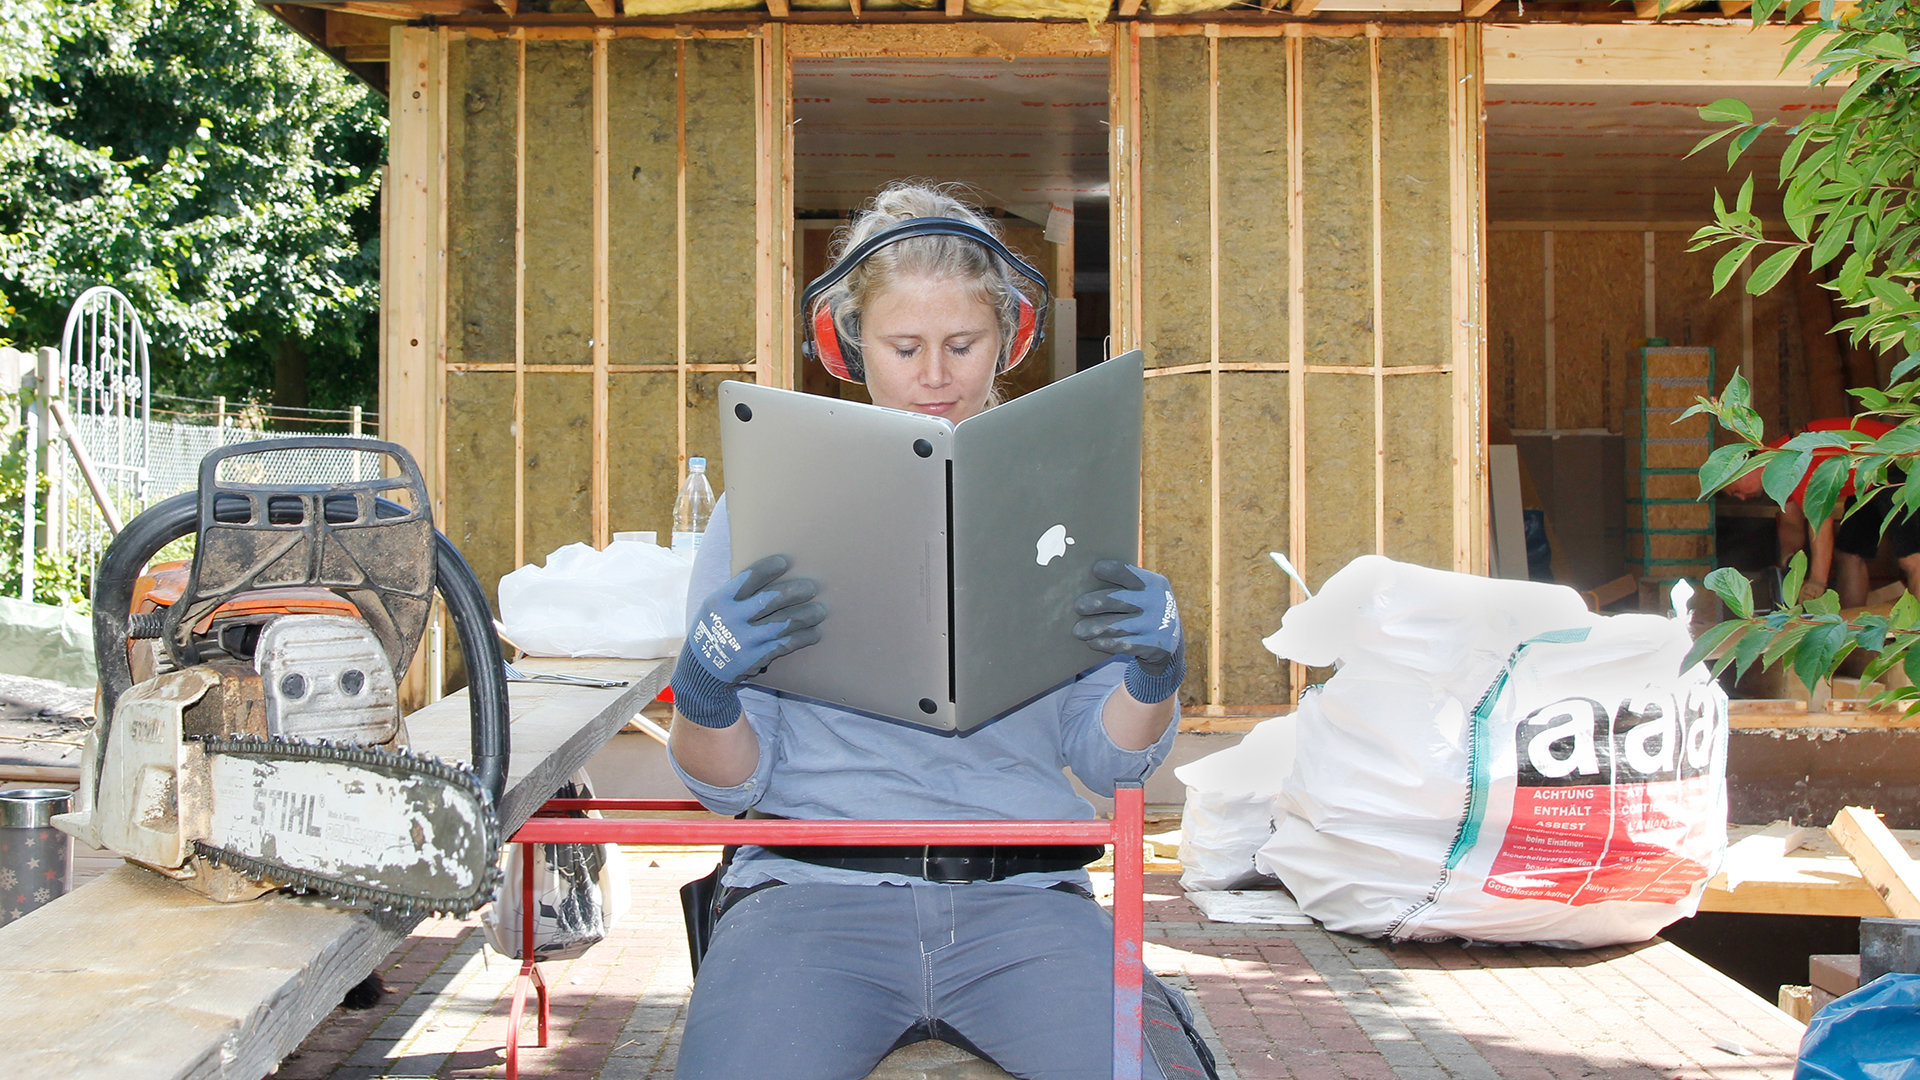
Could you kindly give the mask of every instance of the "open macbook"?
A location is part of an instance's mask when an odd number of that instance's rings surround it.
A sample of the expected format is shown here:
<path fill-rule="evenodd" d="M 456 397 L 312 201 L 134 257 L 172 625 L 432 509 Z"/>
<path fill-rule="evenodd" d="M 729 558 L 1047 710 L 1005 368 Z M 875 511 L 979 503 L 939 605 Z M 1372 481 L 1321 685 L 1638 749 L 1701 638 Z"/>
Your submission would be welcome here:
<path fill-rule="evenodd" d="M 953 425 L 939 418 L 729 380 L 720 387 L 720 415 L 734 572 L 775 552 L 792 559 L 790 574 L 815 579 L 829 613 L 819 643 L 776 660 L 753 682 L 771 688 L 939 730 L 970 731 L 1110 658 L 1072 636 L 1074 598 L 1101 585 L 1089 568 L 1101 557 L 1137 563 L 1143 360 L 1134 350 Z"/>

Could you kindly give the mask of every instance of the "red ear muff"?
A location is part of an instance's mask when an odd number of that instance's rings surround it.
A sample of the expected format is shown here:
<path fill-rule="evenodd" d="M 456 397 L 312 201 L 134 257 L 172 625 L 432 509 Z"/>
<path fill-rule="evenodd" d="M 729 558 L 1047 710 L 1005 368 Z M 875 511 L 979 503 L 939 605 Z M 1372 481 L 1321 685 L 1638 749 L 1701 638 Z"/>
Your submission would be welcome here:
<path fill-rule="evenodd" d="M 1012 345 L 1005 364 L 1001 369 L 1001 373 L 1010 370 L 1022 361 L 1035 343 L 1037 324 L 1036 310 L 1030 299 L 1023 293 L 1018 293 L 1018 321 Z"/>
<path fill-rule="evenodd" d="M 864 382 L 864 370 L 858 342 L 839 342 L 831 304 L 819 301 L 871 253 L 887 245 L 918 236 L 956 236 L 979 243 L 1004 262 L 1010 270 L 1034 283 L 1044 300 L 1038 308 L 1024 293 L 1019 293 L 1019 313 L 1013 344 L 1002 372 L 1020 362 L 1045 333 L 1046 305 L 1051 294 L 1045 276 L 1008 250 L 994 235 L 965 221 L 943 217 L 909 218 L 864 240 L 841 257 L 803 291 L 800 308 L 809 335 L 802 350 L 819 361 L 836 377 L 849 382 Z"/>
<path fill-rule="evenodd" d="M 850 371 L 849 359 L 838 338 L 831 303 L 820 303 L 814 314 L 812 322 L 814 355 L 831 374 L 843 381 L 858 383 L 863 382 L 864 370 L 856 374 Z M 857 343 L 852 350 L 852 364 L 860 364 Z"/>

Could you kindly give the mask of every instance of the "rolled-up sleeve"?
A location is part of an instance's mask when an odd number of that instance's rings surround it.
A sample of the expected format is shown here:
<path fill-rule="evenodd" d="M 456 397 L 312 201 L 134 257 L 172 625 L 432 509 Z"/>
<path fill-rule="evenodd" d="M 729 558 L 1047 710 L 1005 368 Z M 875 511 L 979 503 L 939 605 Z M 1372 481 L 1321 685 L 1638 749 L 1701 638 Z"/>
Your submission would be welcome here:
<path fill-rule="evenodd" d="M 1116 781 L 1144 781 L 1168 758 L 1179 724 L 1179 710 L 1176 703 L 1175 713 L 1161 737 L 1145 749 L 1134 751 L 1122 749 L 1113 742 L 1102 720 L 1102 711 L 1111 694 L 1121 689 L 1125 662 L 1117 659 L 1089 672 L 1069 688 L 1061 714 L 1062 744 L 1069 768 L 1092 792 L 1111 797 Z"/>

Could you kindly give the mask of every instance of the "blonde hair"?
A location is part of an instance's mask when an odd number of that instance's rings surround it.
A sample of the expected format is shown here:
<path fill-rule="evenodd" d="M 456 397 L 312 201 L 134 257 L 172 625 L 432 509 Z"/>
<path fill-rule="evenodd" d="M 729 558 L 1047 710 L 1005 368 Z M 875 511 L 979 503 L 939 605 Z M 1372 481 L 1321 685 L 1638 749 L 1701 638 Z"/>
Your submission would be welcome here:
<path fill-rule="evenodd" d="M 835 331 L 841 342 L 861 342 L 861 314 L 871 300 L 902 277 L 920 276 L 972 282 L 975 297 L 997 312 L 1000 341 L 995 374 L 1006 371 L 1019 325 L 1019 302 L 1024 280 L 983 245 L 961 236 L 930 235 L 909 237 L 875 250 L 815 301 L 814 309 L 803 314 L 811 321 L 822 303 L 831 305 Z M 829 256 L 835 262 L 875 234 L 915 217 L 955 218 L 1002 240 L 998 226 L 966 197 L 970 194 L 963 185 L 910 179 L 891 182 L 835 234 Z M 857 371 L 849 371 L 865 381 L 864 357 Z M 988 404 L 998 401 L 997 389 Z"/>

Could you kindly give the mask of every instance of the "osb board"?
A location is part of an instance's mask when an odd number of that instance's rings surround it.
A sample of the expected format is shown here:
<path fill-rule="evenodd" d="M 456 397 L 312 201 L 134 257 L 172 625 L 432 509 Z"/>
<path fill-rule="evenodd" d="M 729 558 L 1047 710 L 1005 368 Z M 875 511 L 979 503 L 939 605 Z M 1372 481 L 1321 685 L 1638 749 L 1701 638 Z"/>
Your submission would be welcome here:
<path fill-rule="evenodd" d="M 1653 504 L 1645 507 L 1645 523 L 1649 528 L 1662 529 L 1695 529 L 1703 531 L 1713 528 L 1714 520 L 1712 507 L 1705 503 L 1683 504 Z"/>
<path fill-rule="evenodd" d="M 1141 258 L 1143 347 L 1149 367 L 1203 363 L 1210 360 L 1210 239 L 1208 155 L 1208 63 L 1205 38 L 1144 38 L 1140 43 L 1141 101 Z"/>
<path fill-rule="evenodd" d="M 1306 552 L 1304 571 L 1309 584 L 1316 587 L 1357 556 L 1374 551 L 1376 502 L 1374 463 L 1374 379 L 1351 375 L 1309 374 L 1305 376 Z M 1452 509 L 1429 491 L 1418 502 Z M 1451 539 L 1450 527 L 1443 533 Z"/>
<path fill-rule="evenodd" d="M 1390 376 L 1383 381 L 1384 412 L 1387 418 L 1384 467 L 1385 555 L 1401 561 L 1445 569 L 1452 568 L 1454 530 L 1452 502 L 1437 495 L 1449 490 L 1452 482 L 1453 413 L 1451 407 L 1455 376 L 1444 374 Z"/>
<path fill-rule="evenodd" d="M 608 155 L 609 359 L 616 364 L 674 364 L 677 348 L 676 186 L 677 172 L 676 42 L 668 39 L 618 38 L 608 42 Z M 609 410 L 612 418 L 622 418 L 618 409 Z"/>
<path fill-rule="evenodd" d="M 1220 349 L 1223 361 L 1280 363 L 1288 360 L 1288 165 L 1285 140 L 1277 137 L 1273 118 L 1286 115 L 1287 58 L 1284 38 L 1227 38 L 1218 40 L 1219 289 Z M 1278 702 L 1285 698 L 1232 696 L 1233 701 Z M 1276 444 L 1284 448 L 1286 427 L 1281 426 Z"/>
<path fill-rule="evenodd" d="M 525 375 L 525 430 L 524 549 L 528 561 L 538 561 L 560 546 L 591 540 L 592 376 L 587 374 L 542 371 L 532 366 Z"/>
<path fill-rule="evenodd" d="M 1452 362 L 1452 207 L 1448 142 L 1450 40 L 1442 38 L 1381 38 L 1380 57 L 1382 320 L 1386 365 L 1431 365 Z M 1451 414 L 1445 399 L 1436 404 L 1442 417 Z M 1445 482 L 1430 492 L 1447 491 Z"/>
<path fill-rule="evenodd" d="M 593 153 L 591 41 L 530 41 L 525 43 L 525 203 L 523 213 L 524 285 L 523 343 L 526 364 L 585 364 L 592 363 L 593 313 Z"/>
<path fill-rule="evenodd" d="M 608 383 L 608 412 L 615 419 L 608 431 L 609 486 L 611 531 L 655 531 L 662 539 L 672 531 L 672 509 L 680 478 L 676 436 L 681 405 L 677 372 L 610 373 Z"/>
<path fill-rule="evenodd" d="M 477 41 L 454 38 L 448 42 L 447 360 L 454 363 L 513 363 L 516 321 L 514 260 L 518 57 L 516 41 Z"/>
<path fill-rule="evenodd" d="M 1638 232 L 1558 231 L 1554 233 L 1555 359 L 1555 426 L 1561 430 L 1600 429 L 1622 432 L 1623 412 L 1631 404 L 1638 347 L 1644 339 L 1644 239 Z"/>
<path fill-rule="evenodd" d="M 1687 252 L 1689 234 L 1682 232 L 1659 232 L 1655 241 L 1655 272 L 1656 290 L 1655 323 L 1656 336 L 1665 337 L 1670 346 L 1704 346 L 1714 348 L 1720 371 L 1718 379 L 1723 385 L 1728 375 L 1736 369 L 1742 354 L 1742 330 L 1744 323 L 1739 284 L 1731 283 L 1717 295 L 1712 294 L 1712 271 L 1717 255 L 1712 252 Z"/>
<path fill-rule="evenodd" d="M 755 360 L 756 170 L 754 69 L 756 42 L 746 39 L 687 40 L 686 44 L 687 240 L 687 358 L 690 363 L 746 363 Z"/>
<path fill-rule="evenodd" d="M 1179 599 L 1187 632 L 1187 663 L 1190 674 L 1183 685 L 1182 700 L 1189 703 L 1205 699 L 1206 679 L 1195 674 L 1208 672 L 1211 562 L 1210 487 L 1204 449 L 1210 445 L 1210 413 L 1209 376 L 1203 372 L 1149 378 L 1144 386 L 1142 507 L 1144 530 L 1141 564 L 1168 577 Z"/>
<path fill-rule="evenodd" d="M 513 432 L 515 376 L 510 372 L 455 372 L 446 374 L 446 514 L 440 525 L 474 570 L 491 601 L 495 599 L 499 578 L 515 568 L 513 492 L 515 449 Z"/>
<path fill-rule="evenodd" d="M 1667 347 L 1649 347 L 1643 353 L 1643 371 L 1647 377 L 1655 379 L 1680 379 L 1703 380 L 1710 378 L 1716 356 L 1703 348 L 1691 348 L 1674 345 Z"/>
<path fill-rule="evenodd" d="M 1301 84 L 1305 152 L 1302 181 L 1304 201 L 1305 356 L 1314 365 L 1373 365 L 1373 224 L 1371 126 L 1371 82 L 1366 39 L 1309 37 L 1304 39 Z"/>
<path fill-rule="evenodd" d="M 1784 284 L 1752 299 L 1753 362 L 1748 376 L 1753 405 L 1762 418 L 1769 436 L 1815 419 L 1807 409 L 1804 353 L 1800 344 L 1801 327 L 1792 289 Z M 1723 373 L 1722 385 L 1736 367 L 1730 365 Z"/>
<path fill-rule="evenodd" d="M 1221 701 L 1231 703 L 1286 701 L 1286 669 L 1259 642 L 1276 629 L 1289 599 L 1289 583 L 1267 553 L 1289 548 L 1288 478 L 1289 378 L 1285 373 L 1228 372 L 1221 375 L 1221 495 L 1220 499 Z"/>
<path fill-rule="evenodd" d="M 1509 430 L 1537 430 L 1546 427 L 1544 385 L 1544 261 L 1542 233 L 1535 232 L 1491 231 L 1486 238 L 1488 285 L 1488 415 L 1496 428 L 1503 422 Z"/>

